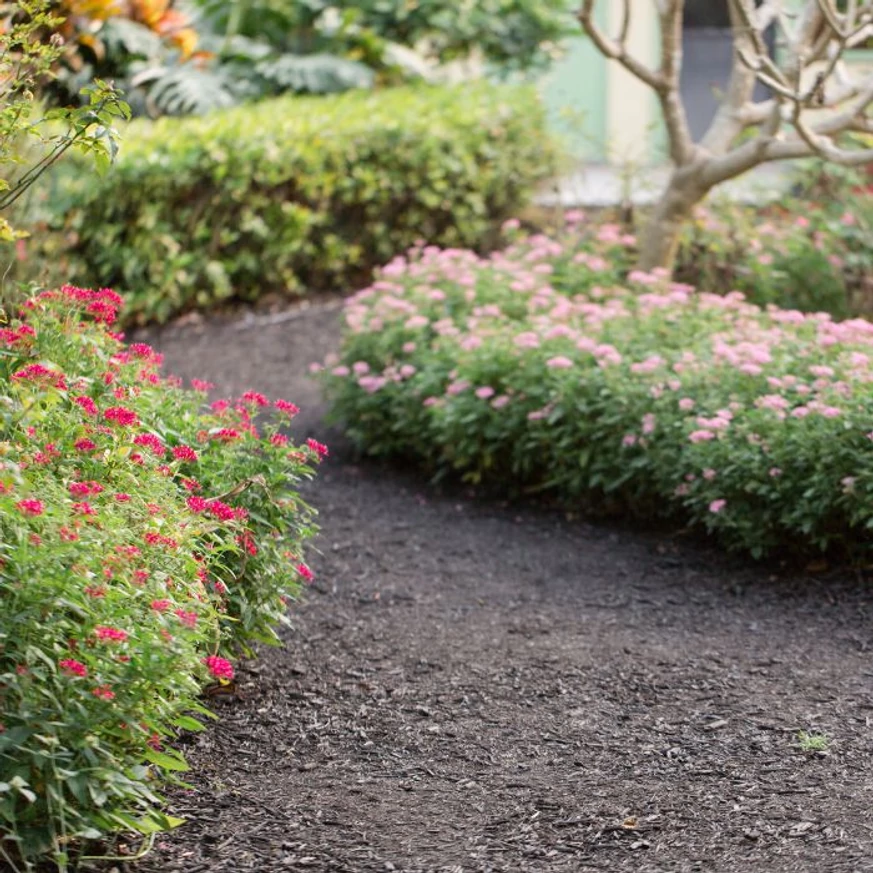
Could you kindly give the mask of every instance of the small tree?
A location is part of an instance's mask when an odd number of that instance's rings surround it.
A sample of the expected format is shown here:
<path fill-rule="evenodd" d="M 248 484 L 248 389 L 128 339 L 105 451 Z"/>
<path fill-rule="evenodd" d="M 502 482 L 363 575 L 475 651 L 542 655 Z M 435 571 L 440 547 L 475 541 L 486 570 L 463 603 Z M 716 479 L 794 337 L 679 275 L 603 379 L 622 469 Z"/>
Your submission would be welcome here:
<path fill-rule="evenodd" d="M 654 0 L 660 27 L 660 58 L 654 69 L 629 53 L 627 46 L 632 4 L 642 0 L 607 0 L 622 3 L 622 22 L 617 36 L 606 34 L 595 21 L 596 0 L 584 0 L 578 16 L 584 30 L 601 53 L 616 61 L 655 92 L 663 114 L 673 170 L 641 238 L 640 265 L 642 269 L 672 268 L 683 223 L 714 187 L 766 162 L 817 156 L 842 165 L 858 166 L 873 162 L 873 150 L 852 141 L 851 133 L 873 134 L 873 74 L 853 77 L 845 62 L 845 52 L 873 37 L 873 0 L 728 0 L 733 43 L 733 62 L 728 85 L 713 121 L 699 142 L 693 141 L 680 91 L 685 0 Z M 765 34 L 771 27 L 777 30 L 777 50 L 771 54 Z M 768 100 L 756 100 L 753 93 L 759 81 L 770 90 Z"/>

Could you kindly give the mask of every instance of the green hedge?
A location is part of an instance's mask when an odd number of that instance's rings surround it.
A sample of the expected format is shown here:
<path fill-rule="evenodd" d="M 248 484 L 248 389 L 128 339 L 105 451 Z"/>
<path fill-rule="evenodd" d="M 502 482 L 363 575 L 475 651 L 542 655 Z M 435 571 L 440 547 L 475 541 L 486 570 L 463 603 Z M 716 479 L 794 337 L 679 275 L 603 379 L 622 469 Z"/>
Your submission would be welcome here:
<path fill-rule="evenodd" d="M 360 282 L 376 266 L 421 238 L 446 246 L 478 246 L 501 219 L 514 212 L 554 165 L 554 150 L 544 131 L 544 116 L 532 89 L 479 84 L 455 88 L 396 89 L 377 93 L 351 93 L 329 98 L 281 98 L 195 119 L 134 123 L 127 129 L 118 165 L 101 181 L 82 179 L 55 201 L 69 239 L 75 240 L 70 266 L 74 281 L 126 288 L 126 315 L 137 320 L 164 320 L 181 311 L 231 298 L 251 300 L 269 291 L 297 293 Z"/>

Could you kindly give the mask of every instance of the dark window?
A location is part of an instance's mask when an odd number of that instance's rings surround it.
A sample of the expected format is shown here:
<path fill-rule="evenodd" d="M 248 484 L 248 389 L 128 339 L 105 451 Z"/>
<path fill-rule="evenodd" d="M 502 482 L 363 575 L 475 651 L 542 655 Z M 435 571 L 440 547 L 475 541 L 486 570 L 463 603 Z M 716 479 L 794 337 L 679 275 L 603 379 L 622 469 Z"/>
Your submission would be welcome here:
<path fill-rule="evenodd" d="M 687 0 L 684 15 L 684 26 L 691 28 L 725 28 L 730 27 L 730 16 L 726 0 Z"/>

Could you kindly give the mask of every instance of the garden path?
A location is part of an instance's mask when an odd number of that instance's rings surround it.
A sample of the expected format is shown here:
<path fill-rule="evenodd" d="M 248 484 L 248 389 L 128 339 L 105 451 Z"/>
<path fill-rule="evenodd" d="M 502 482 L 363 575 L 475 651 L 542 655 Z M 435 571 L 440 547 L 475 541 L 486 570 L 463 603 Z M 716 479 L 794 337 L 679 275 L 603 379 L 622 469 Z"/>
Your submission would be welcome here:
<path fill-rule="evenodd" d="M 196 793 L 173 792 L 173 811 L 189 819 L 135 869 L 141 873 L 336 871 L 752 871 L 873 871 L 873 627 L 871 590 L 850 576 L 757 569 L 676 535 L 588 524 L 535 507 L 511 507 L 428 486 L 419 474 L 356 460 L 349 448 L 320 422 L 325 408 L 306 367 L 337 345 L 339 306 L 329 303 L 281 313 L 192 320 L 149 334 L 173 373 L 213 380 L 223 396 L 253 389 L 294 400 L 303 408 L 296 432 L 330 441 L 332 452 L 309 496 L 322 512 L 316 582 L 295 610 L 285 644 L 241 671 L 238 695 L 211 701 L 222 719 L 206 733 L 185 739 Z M 803 751 L 796 741 L 800 730 L 826 734 L 825 752 Z"/>

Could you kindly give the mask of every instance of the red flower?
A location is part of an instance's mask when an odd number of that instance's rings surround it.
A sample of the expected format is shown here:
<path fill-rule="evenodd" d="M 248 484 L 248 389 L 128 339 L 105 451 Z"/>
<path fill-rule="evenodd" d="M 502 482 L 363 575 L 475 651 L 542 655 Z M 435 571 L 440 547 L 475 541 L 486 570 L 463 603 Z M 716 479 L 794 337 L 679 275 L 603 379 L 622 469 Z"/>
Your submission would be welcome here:
<path fill-rule="evenodd" d="M 125 631 L 115 628 L 101 625 L 94 628 L 94 633 L 98 640 L 110 642 L 122 642 L 126 640 L 128 635 Z"/>
<path fill-rule="evenodd" d="M 175 458 L 181 461 L 196 462 L 198 459 L 198 455 L 194 449 L 186 445 L 181 445 L 173 448 L 172 452 Z"/>
<path fill-rule="evenodd" d="M 99 413 L 96 404 L 93 399 L 87 396 L 78 396 L 73 397 L 73 401 L 82 408 L 85 413 L 91 416 L 95 416 Z"/>
<path fill-rule="evenodd" d="M 286 413 L 290 418 L 298 414 L 300 410 L 294 403 L 281 399 L 277 399 L 274 403 L 274 407 L 280 411 Z"/>
<path fill-rule="evenodd" d="M 252 391 L 249 391 L 244 393 L 241 399 L 243 402 L 252 404 L 259 407 L 269 406 L 269 401 L 266 396 L 260 393 Z"/>
<path fill-rule="evenodd" d="M 190 478 L 186 478 L 181 481 L 186 490 L 191 491 L 199 491 L 201 488 L 201 484 L 195 479 Z"/>
<path fill-rule="evenodd" d="M 152 609 L 158 612 L 164 612 L 169 609 L 171 605 L 171 601 L 166 599 L 157 599 L 152 601 L 150 605 Z"/>
<path fill-rule="evenodd" d="M 115 501 L 122 503 L 131 501 L 131 496 L 126 493 L 121 492 L 115 494 L 114 497 Z"/>
<path fill-rule="evenodd" d="M 94 451 L 97 447 L 93 441 L 87 438 L 83 438 L 74 443 L 74 447 L 77 451 L 84 452 Z"/>
<path fill-rule="evenodd" d="M 227 442 L 242 438 L 240 432 L 232 428 L 221 428 L 212 435 L 212 438 L 223 442 Z"/>
<path fill-rule="evenodd" d="M 209 506 L 209 501 L 202 497 L 198 496 L 192 496 L 187 498 L 186 503 L 190 511 L 197 513 L 205 512 Z"/>
<path fill-rule="evenodd" d="M 154 434 L 150 433 L 145 433 L 136 435 L 133 441 L 135 445 L 149 448 L 157 456 L 162 457 L 166 452 L 166 448 L 160 438 Z"/>
<path fill-rule="evenodd" d="M 22 514 L 33 516 L 40 516 L 45 510 L 45 506 L 43 502 L 37 499 L 24 499 L 17 502 L 16 506 Z"/>
<path fill-rule="evenodd" d="M 211 655 L 202 660 L 213 677 L 220 679 L 231 680 L 234 676 L 234 670 L 232 664 L 227 660 L 219 656 Z"/>
<path fill-rule="evenodd" d="M 305 581 L 310 582 L 314 579 L 314 575 L 308 566 L 304 563 L 301 563 L 296 566 L 297 571 L 300 575 Z"/>
<path fill-rule="evenodd" d="M 87 516 L 92 516 L 97 515 L 96 509 L 87 501 L 73 503 L 72 509 L 75 513 Z"/>
<path fill-rule="evenodd" d="M 197 613 L 193 612 L 188 612 L 181 609 L 177 609 L 173 612 L 179 619 L 182 624 L 191 628 L 195 627 L 198 619 Z"/>
<path fill-rule="evenodd" d="M 121 426 L 136 426 L 139 422 L 137 414 L 132 410 L 119 406 L 110 407 L 104 411 L 104 416 L 107 420 L 112 422 Z"/>
<path fill-rule="evenodd" d="M 224 521 L 231 521 L 236 517 L 234 509 L 221 501 L 214 499 L 209 501 L 208 510 L 209 514 L 218 519 Z"/>
<path fill-rule="evenodd" d="M 328 447 L 314 439 L 311 438 L 306 441 L 307 446 L 321 458 L 327 457 L 329 453 Z"/>
<path fill-rule="evenodd" d="M 100 699 L 110 700 L 114 699 L 115 695 L 108 685 L 104 685 L 93 689 L 92 694 Z"/>
<path fill-rule="evenodd" d="M 87 676 L 88 671 L 86 666 L 77 660 L 73 659 L 63 659 L 59 661 L 59 666 L 61 670 L 69 675 L 83 677 Z"/>
<path fill-rule="evenodd" d="M 270 443 L 275 446 L 280 447 L 285 447 L 288 443 L 288 437 L 283 434 L 277 433 L 270 436 Z"/>

